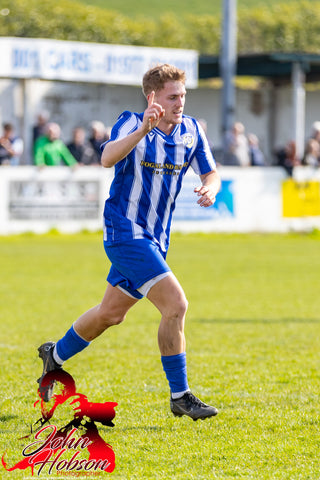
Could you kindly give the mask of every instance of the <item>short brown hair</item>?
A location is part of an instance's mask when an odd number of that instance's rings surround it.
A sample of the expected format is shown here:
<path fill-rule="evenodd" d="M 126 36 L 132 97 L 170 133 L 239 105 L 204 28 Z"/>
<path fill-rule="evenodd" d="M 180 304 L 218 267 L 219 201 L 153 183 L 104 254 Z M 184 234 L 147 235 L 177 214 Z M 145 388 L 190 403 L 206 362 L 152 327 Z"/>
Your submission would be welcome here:
<path fill-rule="evenodd" d="M 142 88 L 143 92 L 146 97 L 153 91 L 158 91 L 164 88 L 165 83 L 169 81 L 179 81 L 185 83 L 186 78 L 184 71 L 172 65 L 167 64 L 163 64 L 157 66 L 150 69 L 145 73 L 143 77 Z"/>

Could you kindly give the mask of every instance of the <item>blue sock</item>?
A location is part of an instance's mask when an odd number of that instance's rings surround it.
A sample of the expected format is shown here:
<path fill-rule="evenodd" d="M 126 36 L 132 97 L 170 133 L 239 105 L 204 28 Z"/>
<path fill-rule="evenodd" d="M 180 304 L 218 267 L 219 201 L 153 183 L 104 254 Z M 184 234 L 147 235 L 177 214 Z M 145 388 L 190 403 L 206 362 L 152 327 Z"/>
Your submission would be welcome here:
<path fill-rule="evenodd" d="M 162 364 L 172 393 L 175 393 L 187 391 L 189 389 L 188 384 L 187 377 L 186 352 L 184 352 L 176 355 L 166 356 L 161 357 Z"/>
<path fill-rule="evenodd" d="M 78 353 L 88 346 L 90 342 L 86 341 L 76 333 L 73 326 L 66 332 L 64 337 L 57 342 L 56 346 L 56 350 L 58 355 L 61 360 L 65 361 L 71 357 Z"/>

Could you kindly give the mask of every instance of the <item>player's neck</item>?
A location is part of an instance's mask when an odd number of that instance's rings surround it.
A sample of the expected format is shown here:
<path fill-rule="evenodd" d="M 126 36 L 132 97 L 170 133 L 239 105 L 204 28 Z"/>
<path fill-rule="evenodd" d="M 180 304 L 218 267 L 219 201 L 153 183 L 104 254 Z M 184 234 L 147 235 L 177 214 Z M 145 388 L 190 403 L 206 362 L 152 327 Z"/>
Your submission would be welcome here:
<path fill-rule="evenodd" d="M 162 120 L 159 123 L 157 128 L 162 131 L 165 135 L 170 135 L 174 129 L 175 128 L 175 124 L 168 123 Z"/>

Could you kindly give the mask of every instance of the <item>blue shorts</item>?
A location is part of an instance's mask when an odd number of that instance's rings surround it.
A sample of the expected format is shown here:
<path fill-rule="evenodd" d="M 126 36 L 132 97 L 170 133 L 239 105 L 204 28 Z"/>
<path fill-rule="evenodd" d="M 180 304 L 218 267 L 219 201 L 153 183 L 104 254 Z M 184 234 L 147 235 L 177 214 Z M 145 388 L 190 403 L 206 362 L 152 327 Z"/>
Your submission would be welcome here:
<path fill-rule="evenodd" d="M 138 299 L 142 298 L 146 294 L 137 290 L 155 277 L 162 276 L 158 279 L 165 277 L 171 271 L 166 261 L 166 252 L 164 252 L 152 241 L 148 239 L 136 239 L 114 244 L 104 242 L 104 247 L 107 255 L 112 264 L 108 275 L 107 280 L 112 286 L 117 286 L 131 296 Z"/>

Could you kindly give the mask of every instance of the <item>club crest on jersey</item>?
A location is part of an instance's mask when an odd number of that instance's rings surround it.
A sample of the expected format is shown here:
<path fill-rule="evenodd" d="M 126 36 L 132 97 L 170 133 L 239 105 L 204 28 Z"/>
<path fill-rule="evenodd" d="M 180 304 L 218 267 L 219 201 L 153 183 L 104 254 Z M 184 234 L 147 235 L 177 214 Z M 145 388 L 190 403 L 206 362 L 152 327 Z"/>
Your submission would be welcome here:
<path fill-rule="evenodd" d="M 189 133 L 186 133 L 182 135 L 183 144 L 188 148 L 190 148 L 192 147 L 194 143 L 194 139 L 193 135 Z"/>

